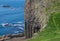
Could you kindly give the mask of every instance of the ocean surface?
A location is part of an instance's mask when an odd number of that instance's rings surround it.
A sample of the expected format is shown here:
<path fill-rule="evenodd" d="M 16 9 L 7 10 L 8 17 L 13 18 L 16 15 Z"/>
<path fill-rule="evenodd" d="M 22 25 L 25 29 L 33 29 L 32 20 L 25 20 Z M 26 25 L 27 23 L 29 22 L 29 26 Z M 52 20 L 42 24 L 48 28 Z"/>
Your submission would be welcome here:
<path fill-rule="evenodd" d="M 24 12 L 25 0 L 0 0 L 0 36 L 12 34 L 11 35 L 13 34 L 17 34 L 25 32 L 24 31 Z M 9 26 L 11 23 L 13 26 Z M 5 26 L 4 27 L 4 25 L 5 25 Z M 14 26 L 14 25 L 15 25 L 16 26 Z"/>

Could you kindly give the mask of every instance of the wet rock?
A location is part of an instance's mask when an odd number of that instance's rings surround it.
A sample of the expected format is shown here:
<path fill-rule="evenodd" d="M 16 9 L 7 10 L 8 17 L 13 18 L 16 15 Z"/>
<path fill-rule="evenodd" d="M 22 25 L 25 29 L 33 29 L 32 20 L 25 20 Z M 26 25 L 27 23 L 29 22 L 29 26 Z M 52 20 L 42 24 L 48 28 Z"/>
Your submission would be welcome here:
<path fill-rule="evenodd" d="M 6 5 L 1 6 L 5 8 L 10 8 L 12 6 Z"/>

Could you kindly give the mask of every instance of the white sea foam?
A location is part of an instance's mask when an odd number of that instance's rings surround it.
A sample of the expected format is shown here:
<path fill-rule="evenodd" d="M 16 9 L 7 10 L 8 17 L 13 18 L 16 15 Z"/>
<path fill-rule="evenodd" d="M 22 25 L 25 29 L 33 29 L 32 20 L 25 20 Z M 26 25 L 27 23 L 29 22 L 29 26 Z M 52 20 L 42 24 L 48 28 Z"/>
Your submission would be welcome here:
<path fill-rule="evenodd" d="M 19 23 L 24 23 L 22 22 L 16 22 Z"/>
<path fill-rule="evenodd" d="M 19 31 L 14 31 L 14 33 L 19 33 Z"/>
<path fill-rule="evenodd" d="M 4 28 L 5 26 L 6 25 L 9 23 L 2 23 L 4 24 L 1 24 Z"/>

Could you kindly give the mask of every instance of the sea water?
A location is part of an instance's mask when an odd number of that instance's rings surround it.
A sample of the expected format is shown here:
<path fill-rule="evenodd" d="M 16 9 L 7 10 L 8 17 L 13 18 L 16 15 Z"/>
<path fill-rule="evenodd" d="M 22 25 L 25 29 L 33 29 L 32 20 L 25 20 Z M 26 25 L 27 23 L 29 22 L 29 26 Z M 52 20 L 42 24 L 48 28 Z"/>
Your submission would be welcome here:
<path fill-rule="evenodd" d="M 0 36 L 11 34 L 12 35 L 13 34 L 17 34 L 25 32 L 24 31 L 24 12 L 25 0 L 0 0 Z M 20 26 L 15 26 L 17 27 L 13 26 L 7 26 L 5 27 L 2 25 L 7 23 L 12 24 L 16 23 L 14 24 L 19 23 L 19 25 L 22 25 Z"/>

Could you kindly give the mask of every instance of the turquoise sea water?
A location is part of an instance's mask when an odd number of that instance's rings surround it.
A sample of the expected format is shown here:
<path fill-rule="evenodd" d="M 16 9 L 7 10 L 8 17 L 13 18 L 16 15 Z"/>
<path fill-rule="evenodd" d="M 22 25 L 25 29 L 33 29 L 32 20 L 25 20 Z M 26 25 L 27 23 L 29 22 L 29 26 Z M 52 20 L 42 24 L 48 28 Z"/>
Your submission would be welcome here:
<path fill-rule="evenodd" d="M 14 34 L 23 33 L 24 31 L 24 12 L 25 0 L 0 0 L 0 31 L 0 36 L 10 34 Z M 15 26 L 6 26 L 8 27 L 1 26 L 2 25 L 7 23 L 12 24 L 16 23 L 15 24 L 19 23 L 20 22 L 19 26 L 20 25 L 22 26 L 13 27 Z M 4 5 L 8 7 L 3 7 Z"/>

